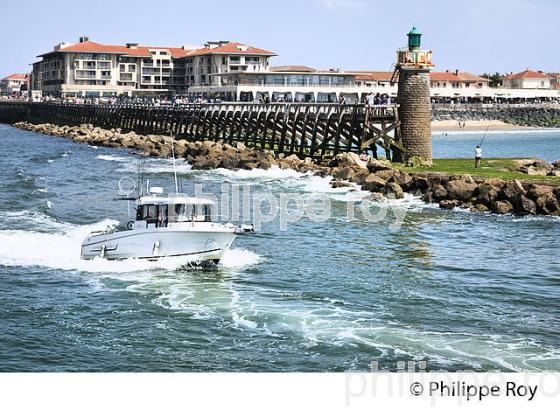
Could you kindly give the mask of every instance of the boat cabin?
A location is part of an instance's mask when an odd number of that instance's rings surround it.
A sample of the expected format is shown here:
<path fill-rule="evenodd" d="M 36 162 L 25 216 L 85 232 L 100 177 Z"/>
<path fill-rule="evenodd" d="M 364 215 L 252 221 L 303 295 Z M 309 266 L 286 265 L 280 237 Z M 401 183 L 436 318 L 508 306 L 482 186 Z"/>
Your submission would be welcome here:
<path fill-rule="evenodd" d="M 145 221 L 146 226 L 152 224 L 156 227 L 166 227 L 170 224 L 186 222 L 212 222 L 212 212 L 215 204 L 212 200 L 188 197 L 168 197 L 147 196 L 139 198 L 136 213 L 136 222 Z"/>

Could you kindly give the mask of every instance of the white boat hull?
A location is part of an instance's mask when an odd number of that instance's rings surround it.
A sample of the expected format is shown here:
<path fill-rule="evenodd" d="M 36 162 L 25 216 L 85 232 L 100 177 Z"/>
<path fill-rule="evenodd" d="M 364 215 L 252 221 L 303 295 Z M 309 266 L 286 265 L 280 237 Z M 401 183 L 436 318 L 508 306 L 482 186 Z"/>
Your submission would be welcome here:
<path fill-rule="evenodd" d="M 215 228 L 211 230 L 201 228 L 187 227 L 183 228 L 173 227 L 168 227 L 137 229 L 92 235 L 86 238 L 82 244 L 81 255 L 83 259 L 92 259 L 98 257 L 114 260 L 133 258 L 156 260 L 163 257 L 190 256 L 196 261 L 212 261 L 216 263 L 220 260 L 231 245 L 236 236 L 233 230 L 224 229 L 218 232 Z"/>

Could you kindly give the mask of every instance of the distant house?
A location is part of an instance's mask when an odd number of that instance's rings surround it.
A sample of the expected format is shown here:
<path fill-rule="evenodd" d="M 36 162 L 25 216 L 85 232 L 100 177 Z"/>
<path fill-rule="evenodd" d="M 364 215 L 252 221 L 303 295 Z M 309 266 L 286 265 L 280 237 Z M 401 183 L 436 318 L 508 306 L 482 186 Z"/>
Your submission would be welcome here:
<path fill-rule="evenodd" d="M 547 75 L 550 77 L 551 81 L 551 87 L 554 88 L 560 88 L 560 73 L 548 73 Z"/>
<path fill-rule="evenodd" d="M 18 94 L 22 92 L 27 90 L 28 74 L 11 74 L 4 78 L 0 79 L 0 93 L 5 94 Z"/>
<path fill-rule="evenodd" d="M 433 88 L 462 88 L 462 83 L 460 78 L 456 72 L 444 71 L 446 72 L 430 72 L 430 86 Z"/>
<path fill-rule="evenodd" d="M 391 80 L 393 76 L 393 72 L 389 71 L 351 71 L 356 75 L 355 80 L 357 86 L 367 86 L 369 87 L 374 86 L 387 87 L 391 86 Z"/>
<path fill-rule="evenodd" d="M 480 88 L 480 89 L 489 87 L 490 80 L 486 78 L 468 72 L 462 71 L 457 71 L 457 75 L 463 84 L 464 88 Z"/>
<path fill-rule="evenodd" d="M 551 89 L 551 77 L 541 71 L 533 71 L 528 69 L 518 73 L 507 75 L 503 80 L 503 88 L 524 89 Z"/>
<path fill-rule="evenodd" d="M 489 80 L 474 74 L 468 72 L 456 70 L 452 72 L 448 71 L 442 72 L 431 72 L 430 76 L 431 88 L 475 88 L 477 89 L 488 88 Z"/>

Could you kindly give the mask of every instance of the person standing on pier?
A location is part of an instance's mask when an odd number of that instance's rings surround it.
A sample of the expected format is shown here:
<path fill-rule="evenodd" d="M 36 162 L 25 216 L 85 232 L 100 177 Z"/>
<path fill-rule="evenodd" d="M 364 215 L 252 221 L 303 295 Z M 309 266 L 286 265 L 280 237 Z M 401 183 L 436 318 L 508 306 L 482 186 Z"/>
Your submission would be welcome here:
<path fill-rule="evenodd" d="M 475 149 L 475 168 L 480 168 L 482 155 L 482 150 L 480 146 L 481 145 L 477 145 Z"/>
<path fill-rule="evenodd" d="M 375 103 L 375 98 L 373 92 L 370 92 L 367 96 L 366 98 L 368 106 L 373 107 Z"/>

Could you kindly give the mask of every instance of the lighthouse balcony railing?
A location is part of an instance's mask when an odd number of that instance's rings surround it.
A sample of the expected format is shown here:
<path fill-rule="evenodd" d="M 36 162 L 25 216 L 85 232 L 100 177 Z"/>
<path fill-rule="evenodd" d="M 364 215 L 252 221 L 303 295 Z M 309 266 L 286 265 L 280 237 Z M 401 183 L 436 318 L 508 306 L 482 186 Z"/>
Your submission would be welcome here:
<path fill-rule="evenodd" d="M 399 65 L 404 67 L 408 66 L 413 67 L 424 67 L 428 68 L 433 66 L 432 61 L 432 52 L 428 50 L 409 50 L 408 48 L 404 48 L 397 51 L 397 60 Z"/>

